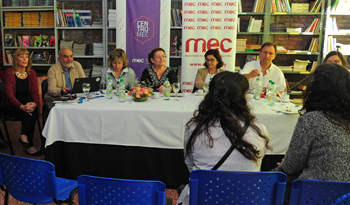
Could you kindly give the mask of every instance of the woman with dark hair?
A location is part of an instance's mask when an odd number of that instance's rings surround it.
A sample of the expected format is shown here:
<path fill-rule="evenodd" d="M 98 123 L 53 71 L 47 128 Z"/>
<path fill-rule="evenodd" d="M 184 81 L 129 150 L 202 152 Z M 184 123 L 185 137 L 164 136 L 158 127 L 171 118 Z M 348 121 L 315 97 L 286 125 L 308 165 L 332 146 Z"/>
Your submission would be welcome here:
<path fill-rule="evenodd" d="M 201 169 L 211 170 L 225 154 L 232 145 L 234 150 L 217 170 L 242 171 L 260 171 L 261 163 L 268 147 L 268 133 L 265 126 L 259 123 L 255 123 L 255 117 L 250 113 L 250 109 L 247 104 L 246 93 L 249 87 L 249 83 L 245 77 L 237 73 L 227 72 L 222 72 L 214 76 L 210 83 L 209 92 L 199 106 L 198 110 L 195 111 L 194 116 L 186 125 L 184 140 L 184 146 L 185 162 L 190 172 L 194 170 Z M 182 192 L 178 201 L 188 205 L 188 185 Z"/>
<path fill-rule="evenodd" d="M 283 161 L 277 171 L 284 171 L 288 176 L 297 175 L 301 179 L 308 179 L 334 181 L 350 182 L 350 163 L 350 99 L 350 73 L 340 65 L 327 63 L 320 66 L 311 75 L 311 80 L 307 87 L 304 96 L 304 105 L 300 112 L 303 113 L 299 118 L 297 123 L 287 152 Z M 286 201 L 289 197 L 289 193 L 286 191 Z M 287 183 L 287 190 L 290 190 Z"/>
<path fill-rule="evenodd" d="M 123 49 L 114 49 L 112 52 L 111 51 L 107 60 L 107 64 L 108 68 L 103 70 L 102 72 L 100 85 L 102 86 L 100 87 L 105 87 L 109 76 L 110 77 L 112 78 L 114 88 L 117 88 L 117 80 L 120 76 L 123 78 L 125 86 L 125 87 L 128 91 L 136 81 L 136 77 L 135 73 L 133 69 L 129 67 L 129 63 L 128 58 L 125 53 Z"/>
<path fill-rule="evenodd" d="M 337 51 L 332 51 L 328 53 L 323 61 L 323 65 L 325 63 L 334 63 L 342 66 L 346 68 L 347 70 L 348 68 L 348 64 L 345 58 L 342 54 L 341 52 Z"/>
<path fill-rule="evenodd" d="M 166 66 L 165 67 L 166 61 L 166 57 L 164 49 L 160 48 L 154 48 L 148 55 L 148 60 L 151 66 L 145 69 L 142 73 L 141 79 L 140 82 L 144 81 L 148 86 L 162 93 L 163 93 L 164 90 L 163 85 L 167 77 L 169 80 L 170 84 L 176 83 L 177 81 L 177 77 L 175 71 L 174 71 L 170 68 Z"/>
<path fill-rule="evenodd" d="M 21 133 L 19 141 L 24 147 L 27 154 L 35 156 L 40 156 L 41 152 L 34 148 L 33 143 L 33 135 L 38 114 L 37 106 L 39 105 L 38 83 L 35 71 L 31 69 L 32 62 L 29 56 L 29 53 L 27 49 L 23 48 L 16 50 L 13 56 L 13 67 L 8 69 L 5 74 L 5 95 L 3 100 L 1 104 L 1 112 L 6 115 L 14 117 L 21 120 Z"/>
<path fill-rule="evenodd" d="M 227 70 L 221 69 L 222 66 L 223 68 L 224 63 L 220 54 L 220 52 L 216 49 L 209 49 L 205 54 L 205 62 L 204 64 L 205 68 L 198 69 L 195 81 L 195 88 L 198 89 L 203 89 L 203 84 L 205 83 L 209 84 L 210 78 L 213 78 L 215 74 L 225 71 Z"/>

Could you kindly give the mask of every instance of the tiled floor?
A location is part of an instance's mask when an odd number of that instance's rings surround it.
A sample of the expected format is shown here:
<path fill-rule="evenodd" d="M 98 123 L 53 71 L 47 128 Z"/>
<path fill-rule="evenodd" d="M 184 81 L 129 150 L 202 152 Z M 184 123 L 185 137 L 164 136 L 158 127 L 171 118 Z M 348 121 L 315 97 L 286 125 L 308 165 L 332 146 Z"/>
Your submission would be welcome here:
<path fill-rule="evenodd" d="M 24 149 L 18 140 L 20 135 L 20 123 L 18 122 L 7 122 L 7 126 L 11 137 L 11 142 L 12 142 L 15 154 L 17 156 L 32 158 L 44 160 L 44 156 L 36 157 L 31 156 L 26 154 L 24 151 Z M 173 205 L 175 205 L 178 197 L 176 190 L 172 189 L 167 189 L 166 192 L 166 197 L 174 199 L 173 200 Z M 37 127 L 34 136 L 34 146 L 38 149 L 40 149 L 40 140 L 39 133 Z M 10 196 L 9 199 L 9 204 L 12 205 L 24 205 L 29 203 L 24 203 L 17 200 Z M 1 190 L 0 191 L 0 204 L 4 204 L 4 200 L 5 192 Z M 8 154 L 10 154 L 10 149 L 8 148 L 0 148 L 0 152 Z M 74 199 L 75 205 L 79 204 L 78 194 L 76 194 Z M 1 123 L 0 127 L 4 134 L 5 134 L 2 123 Z M 49 205 L 54 204 L 53 202 Z"/>

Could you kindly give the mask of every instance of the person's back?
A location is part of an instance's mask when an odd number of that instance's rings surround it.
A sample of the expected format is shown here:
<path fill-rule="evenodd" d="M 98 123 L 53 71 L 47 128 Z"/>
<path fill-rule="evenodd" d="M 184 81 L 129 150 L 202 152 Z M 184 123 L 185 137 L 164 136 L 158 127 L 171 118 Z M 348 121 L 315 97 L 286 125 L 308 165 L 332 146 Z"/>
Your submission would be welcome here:
<path fill-rule="evenodd" d="M 322 111 L 311 111 L 301 116 L 295 129 L 293 137 L 283 163 L 282 163 L 280 168 L 290 175 L 301 173 L 298 178 L 305 179 L 336 181 L 343 181 L 350 182 L 350 173 L 347 171 L 350 170 L 350 164 L 348 163 L 350 160 L 350 133 L 343 128 L 329 121 L 324 115 Z"/>
<path fill-rule="evenodd" d="M 255 123 L 255 116 L 252 115 L 247 104 L 246 93 L 249 88 L 248 80 L 243 76 L 237 73 L 226 72 L 222 72 L 215 75 L 213 79 L 210 81 L 209 92 L 199 106 L 198 110 L 196 110 L 192 119 L 187 123 L 184 138 L 184 146 L 185 162 L 190 172 L 197 169 L 236 171 L 260 171 L 261 161 L 265 154 L 268 147 L 268 134 L 264 125 Z M 189 204 L 189 188 L 187 185 L 179 197 L 178 203 Z M 217 163 L 223 159 L 223 164 Z M 227 158 L 223 157 L 228 153 Z M 232 153 L 228 151 L 233 149 Z"/>
<path fill-rule="evenodd" d="M 205 169 L 209 170 L 213 168 L 231 146 L 230 140 L 226 136 L 218 121 L 214 125 L 209 128 L 209 130 L 214 141 L 213 147 L 206 146 L 209 142 L 208 138 L 205 133 L 202 133 L 197 136 L 196 140 L 193 145 L 193 151 L 190 155 L 186 157 L 185 162 L 190 172 L 197 169 Z M 217 170 L 240 171 L 260 171 L 262 159 L 265 155 L 267 147 L 265 139 L 261 138 L 253 129 L 254 128 L 249 127 L 243 138 L 246 141 L 250 143 L 256 147 L 256 149 L 260 151 L 259 156 L 261 157 L 255 162 L 248 159 L 237 150 L 234 150 L 224 163 Z M 185 146 L 189 139 L 190 135 L 196 127 L 197 124 L 192 124 L 189 128 L 185 130 L 184 141 Z M 268 134 L 265 126 L 259 123 L 255 124 L 259 127 L 263 135 L 267 136 Z"/>

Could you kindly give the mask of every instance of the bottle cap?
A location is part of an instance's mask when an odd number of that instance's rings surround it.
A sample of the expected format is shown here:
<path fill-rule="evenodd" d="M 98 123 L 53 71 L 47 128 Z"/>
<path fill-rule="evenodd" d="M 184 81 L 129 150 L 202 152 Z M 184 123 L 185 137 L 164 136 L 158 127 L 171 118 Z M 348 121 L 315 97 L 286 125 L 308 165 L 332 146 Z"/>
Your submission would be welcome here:
<path fill-rule="evenodd" d="M 166 77 L 166 81 L 169 81 L 168 77 L 167 79 Z"/>
<path fill-rule="evenodd" d="M 108 80 L 111 80 L 112 78 L 113 77 L 108 77 Z"/>
<path fill-rule="evenodd" d="M 121 77 L 123 76 L 119 76 L 119 79 L 123 78 Z"/>
<path fill-rule="evenodd" d="M 269 80 L 269 83 L 273 82 L 271 81 L 273 80 Z"/>
<path fill-rule="evenodd" d="M 124 82 L 124 80 L 122 79 L 120 79 L 120 82 Z"/>
<path fill-rule="evenodd" d="M 270 82 L 273 84 L 275 84 L 275 82 Z"/>

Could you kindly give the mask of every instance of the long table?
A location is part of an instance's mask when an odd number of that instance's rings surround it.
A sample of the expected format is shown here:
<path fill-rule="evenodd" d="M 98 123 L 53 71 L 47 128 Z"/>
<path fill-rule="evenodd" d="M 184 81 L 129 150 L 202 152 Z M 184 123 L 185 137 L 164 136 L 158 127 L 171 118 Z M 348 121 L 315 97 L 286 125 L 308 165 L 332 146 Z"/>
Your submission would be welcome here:
<path fill-rule="evenodd" d="M 163 181 L 170 188 L 175 188 L 179 185 L 187 182 L 189 175 L 187 168 L 183 161 L 183 138 L 185 125 L 193 115 L 203 97 L 186 94 L 185 97 L 179 98 L 180 101 L 165 101 L 161 99 L 151 99 L 142 103 L 133 101 L 129 96 L 125 103 L 119 103 L 117 98 L 110 99 L 98 98 L 81 104 L 73 103 L 58 104 L 51 110 L 42 134 L 46 137 L 46 149 L 45 159 L 55 165 L 57 176 L 66 178 L 75 179 L 82 174 L 87 174 L 108 177 L 138 179 L 150 179 Z M 257 122 L 263 123 L 269 130 L 270 146 L 274 149 L 267 154 L 284 154 L 288 147 L 297 119 L 299 115 L 290 115 L 274 111 L 278 106 L 270 107 L 263 101 L 249 100 L 250 107 L 257 118 Z"/>

